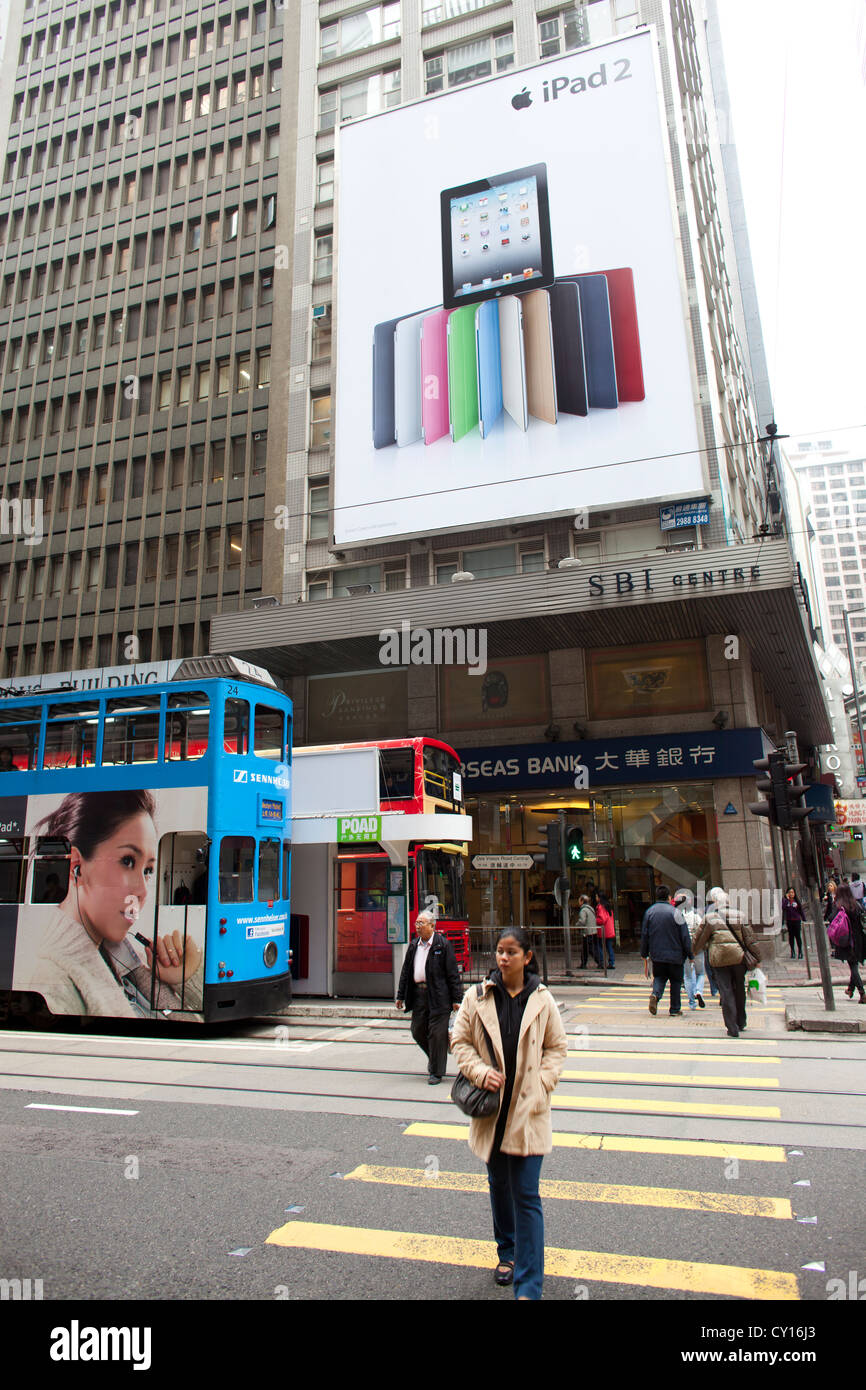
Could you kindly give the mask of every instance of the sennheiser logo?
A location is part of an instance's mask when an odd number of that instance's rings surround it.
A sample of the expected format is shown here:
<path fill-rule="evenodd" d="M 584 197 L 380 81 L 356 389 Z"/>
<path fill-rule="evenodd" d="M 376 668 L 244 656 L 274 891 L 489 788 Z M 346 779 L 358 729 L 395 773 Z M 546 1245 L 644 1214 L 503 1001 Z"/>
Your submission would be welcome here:
<path fill-rule="evenodd" d="M 120 1361 L 133 1362 L 133 1370 L 148 1370 L 151 1365 L 151 1329 L 146 1327 L 106 1327 L 80 1326 L 78 1320 L 72 1320 L 70 1327 L 55 1327 L 51 1333 L 50 1358 L 56 1361 Z"/>
<path fill-rule="evenodd" d="M 235 770 L 233 776 L 234 783 L 247 783 L 249 778 L 248 770 Z"/>

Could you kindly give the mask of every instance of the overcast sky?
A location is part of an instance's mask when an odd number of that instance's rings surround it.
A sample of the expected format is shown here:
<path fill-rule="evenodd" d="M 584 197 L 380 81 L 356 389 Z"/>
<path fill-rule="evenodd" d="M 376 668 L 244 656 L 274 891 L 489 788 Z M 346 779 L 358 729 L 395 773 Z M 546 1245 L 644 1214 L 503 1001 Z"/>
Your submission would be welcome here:
<path fill-rule="evenodd" d="M 843 426 L 866 426 L 866 98 L 857 29 L 866 22 L 866 0 L 718 0 L 735 138 L 743 186 L 776 419 L 782 433 L 838 438 L 866 451 L 866 429 L 842 435 Z"/>

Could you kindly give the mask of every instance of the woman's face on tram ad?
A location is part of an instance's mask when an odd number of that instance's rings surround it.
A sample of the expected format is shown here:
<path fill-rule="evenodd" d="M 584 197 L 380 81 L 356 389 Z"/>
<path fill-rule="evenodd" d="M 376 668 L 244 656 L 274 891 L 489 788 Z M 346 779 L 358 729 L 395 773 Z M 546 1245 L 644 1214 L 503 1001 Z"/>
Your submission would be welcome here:
<path fill-rule="evenodd" d="M 82 923 L 92 936 L 119 944 L 134 925 L 142 910 L 156 866 L 157 836 L 152 818 L 143 812 L 124 821 L 109 837 L 98 844 L 91 859 L 86 860 L 73 844 L 71 855 L 69 888 L 65 905 Z"/>

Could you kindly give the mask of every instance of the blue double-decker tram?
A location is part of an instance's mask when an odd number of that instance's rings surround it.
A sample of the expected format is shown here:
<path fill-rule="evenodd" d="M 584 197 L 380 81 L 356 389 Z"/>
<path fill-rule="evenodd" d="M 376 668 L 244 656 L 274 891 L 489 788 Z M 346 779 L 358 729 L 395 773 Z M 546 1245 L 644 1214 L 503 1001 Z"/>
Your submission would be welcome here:
<path fill-rule="evenodd" d="M 291 1001 L 289 926 L 291 827 L 291 703 L 265 671 L 231 657 L 202 657 L 150 667 L 115 668 L 32 679 L 0 689 L 0 990 L 14 1008 L 43 1007 L 55 1015 L 166 1018 L 211 1022 L 277 1012 Z"/>

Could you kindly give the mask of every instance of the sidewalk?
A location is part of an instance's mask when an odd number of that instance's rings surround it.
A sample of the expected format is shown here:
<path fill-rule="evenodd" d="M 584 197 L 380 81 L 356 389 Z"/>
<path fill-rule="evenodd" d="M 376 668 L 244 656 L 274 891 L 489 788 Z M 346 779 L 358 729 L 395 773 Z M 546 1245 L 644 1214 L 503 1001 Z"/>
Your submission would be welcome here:
<path fill-rule="evenodd" d="M 606 979 L 601 969 L 591 967 L 585 970 L 575 969 L 569 977 L 564 972 L 562 957 L 549 964 L 549 983 L 560 985 L 569 984 L 599 986 L 613 985 L 645 988 L 648 984 L 644 971 L 644 962 L 638 953 L 621 953 L 615 957 L 616 963 L 614 971 L 608 971 Z M 820 989 L 820 976 L 817 959 L 810 952 L 811 981 L 808 976 L 805 960 L 791 960 L 787 952 L 784 956 L 780 955 L 761 962 L 761 967 L 769 984 L 784 988 L 812 987 Z M 834 985 L 846 986 L 849 978 L 848 966 L 841 962 L 831 959 L 831 978 Z"/>

